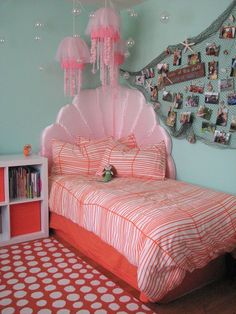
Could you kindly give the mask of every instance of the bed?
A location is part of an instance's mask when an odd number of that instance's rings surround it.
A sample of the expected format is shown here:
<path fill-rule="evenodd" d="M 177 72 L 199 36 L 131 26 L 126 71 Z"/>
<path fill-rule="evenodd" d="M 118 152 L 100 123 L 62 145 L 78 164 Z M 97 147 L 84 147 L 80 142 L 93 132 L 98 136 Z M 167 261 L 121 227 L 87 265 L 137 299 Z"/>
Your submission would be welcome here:
<path fill-rule="evenodd" d="M 143 95 L 138 90 L 120 87 L 115 92 L 107 87 L 81 91 L 73 100 L 73 104 L 62 107 L 55 123 L 47 127 L 42 133 L 41 154 L 48 157 L 50 173 L 50 191 L 49 195 L 50 225 L 56 235 L 65 240 L 136 289 L 140 292 L 140 299 L 145 302 L 167 302 L 221 277 L 225 272 L 224 254 L 233 251 L 236 246 L 236 197 L 231 195 L 176 180 L 175 166 L 171 153 L 171 140 L 165 129 L 161 126 L 151 105 L 147 104 Z M 102 175 L 105 164 L 112 164 L 117 169 L 117 176 L 108 183 L 104 183 Z"/>

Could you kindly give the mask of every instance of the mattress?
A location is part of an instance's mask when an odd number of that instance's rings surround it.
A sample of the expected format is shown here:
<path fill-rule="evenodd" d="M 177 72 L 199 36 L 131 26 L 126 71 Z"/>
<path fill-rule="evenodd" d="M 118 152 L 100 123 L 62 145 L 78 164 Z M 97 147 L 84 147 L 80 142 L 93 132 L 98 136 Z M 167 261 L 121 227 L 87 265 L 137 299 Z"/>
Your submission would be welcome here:
<path fill-rule="evenodd" d="M 49 205 L 51 211 L 63 216 L 82 227 L 98 236 L 106 243 L 113 246 L 118 252 L 125 256 L 130 263 L 137 267 L 137 280 L 139 289 L 153 302 L 160 300 L 169 291 L 178 286 L 183 280 L 186 273 L 202 267 L 221 254 L 232 251 L 236 246 L 236 197 L 225 193 L 219 192 L 171 179 L 160 181 L 124 178 L 116 178 L 106 184 L 99 177 L 74 175 L 60 176 L 50 176 L 50 188 Z"/>

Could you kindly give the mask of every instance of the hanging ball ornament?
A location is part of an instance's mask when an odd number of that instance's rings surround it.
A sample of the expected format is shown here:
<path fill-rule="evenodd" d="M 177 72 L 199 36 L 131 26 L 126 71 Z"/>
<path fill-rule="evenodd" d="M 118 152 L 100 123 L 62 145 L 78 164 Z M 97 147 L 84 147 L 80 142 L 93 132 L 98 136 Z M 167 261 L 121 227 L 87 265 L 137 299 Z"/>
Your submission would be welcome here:
<path fill-rule="evenodd" d="M 35 28 L 40 28 L 44 27 L 44 24 L 42 22 L 38 21 L 34 24 Z"/>
<path fill-rule="evenodd" d="M 81 9 L 79 8 L 73 8 L 72 13 L 73 15 L 77 16 L 81 14 Z"/>
<path fill-rule="evenodd" d="M 0 44 L 4 44 L 5 42 L 5 38 L 4 37 L 0 37 Z"/>
<path fill-rule="evenodd" d="M 165 11 L 161 13 L 160 16 L 160 22 L 165 24 L 169 22 L 169 20 L 170 16 L 168 12 Z"/>
<path fill-rule="evenodd" d="M 135 44 L 135 40 L 134 42 L 133 38 L 129 38 L 126 42 L 126 44 L 128 48 L 132 48 Z"/>

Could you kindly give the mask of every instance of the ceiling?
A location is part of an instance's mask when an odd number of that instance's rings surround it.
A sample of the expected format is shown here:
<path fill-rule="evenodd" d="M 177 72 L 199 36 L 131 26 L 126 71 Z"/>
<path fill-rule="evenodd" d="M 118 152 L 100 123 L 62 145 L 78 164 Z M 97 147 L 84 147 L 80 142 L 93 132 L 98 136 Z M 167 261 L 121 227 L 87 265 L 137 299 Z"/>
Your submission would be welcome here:
<path fill-rule="evenodd" d="M 119 10 L 130 8 L 147 0 L 80 0 L 78 1 L 84 5 L 97 5 L 105 7 L 106 5 L 112 7 L 113 7 Z"/>

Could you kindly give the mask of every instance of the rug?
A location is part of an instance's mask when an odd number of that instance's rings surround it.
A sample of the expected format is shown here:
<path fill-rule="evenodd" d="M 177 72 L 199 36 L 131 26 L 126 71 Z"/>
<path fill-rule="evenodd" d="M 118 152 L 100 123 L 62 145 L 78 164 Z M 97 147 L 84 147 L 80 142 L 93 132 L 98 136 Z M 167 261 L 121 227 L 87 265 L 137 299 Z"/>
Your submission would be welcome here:
<path fill-rule="evenodd" d="M 4 247 L 0 249 L 0 308 L 2 314 L 12 314 L 10 313 L 29 314 L 33 313 L 44 314 L 54 313 L 61 314 L 78 313 L 85 314 L 93 313 L 97 314 L 116 313 L 120 314 L 131 313 L 145 314 L 154 312 L 135 298 L 126 292 L 119 286 L 99 271 L 83 260 L 72 251 L 52 237 L 47 238 Z"/>

